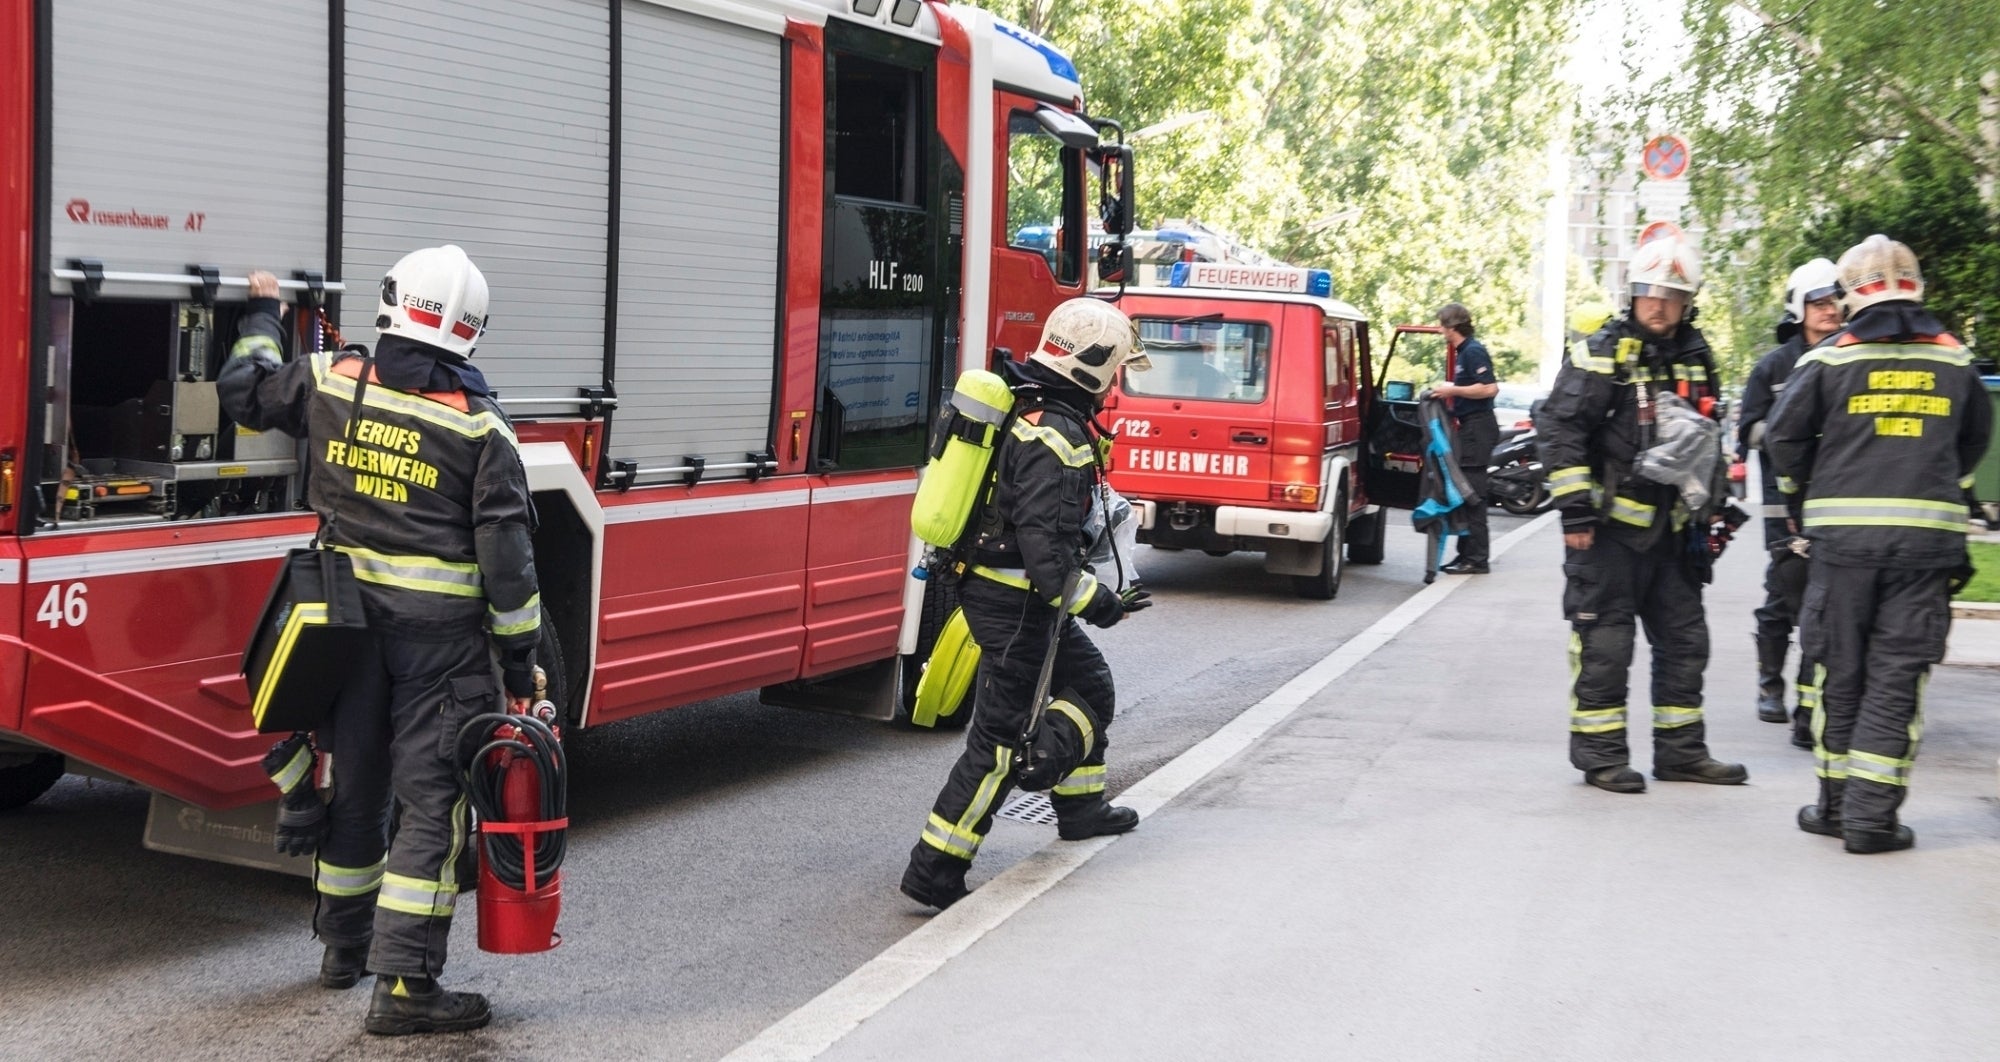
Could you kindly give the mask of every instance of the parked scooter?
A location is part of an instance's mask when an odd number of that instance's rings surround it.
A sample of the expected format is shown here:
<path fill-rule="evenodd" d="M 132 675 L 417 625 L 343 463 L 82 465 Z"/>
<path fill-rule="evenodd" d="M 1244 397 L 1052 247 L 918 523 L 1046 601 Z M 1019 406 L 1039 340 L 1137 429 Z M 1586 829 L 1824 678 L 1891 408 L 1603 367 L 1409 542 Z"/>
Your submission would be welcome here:
<path fill-rule="evenodd" d="M 1488 501 L 1515 515 L 1533 515 L 1547 510 L 1551 504 L 1544 467 L 1538 453 L 1536 432 L 1532 426 L 1512 433 L 1505 433 L 1492 455 L 1487 489 Z"/>

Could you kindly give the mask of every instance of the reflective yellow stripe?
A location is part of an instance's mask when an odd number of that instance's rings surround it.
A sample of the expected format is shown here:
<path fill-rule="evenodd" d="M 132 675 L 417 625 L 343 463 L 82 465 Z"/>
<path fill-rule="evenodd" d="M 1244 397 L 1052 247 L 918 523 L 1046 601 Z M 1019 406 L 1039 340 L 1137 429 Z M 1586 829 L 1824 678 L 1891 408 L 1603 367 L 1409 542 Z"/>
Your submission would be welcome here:
<path fill-rule="evenodd" d="M 1570 731 L 1577 733 L 1603 733 L 1625 729 L 1627 713 L 1625 706 L 1611 708 L 1595 709 L 1574 708 L 1571 713 Z"/>
<path fill-rule="evenodd" d="M 1546 482 L 1552 497 L 1559 498 L 1569 494 L 1590 490 L 1592 486 L 1591 474 L 1588 466 L 1573 466 L 1555 470 L 1547 478 Z"/>
<path fill-rule="evenodd" d="M 324 895 L 348 897 L 364 895 L 375 890 L 383 881 L 386 858 L 369 867 L 353 868 L 334 865 L 321 860 L 316 862 L 315 888 Z"/>
<path fill-rule="evenodd" d="M 441 885 L 456 892 L 458 885 L 455 878 L 458 856 L 465 846 L 470 825 L 469 806 L 469 795 L 461 791 L 459 799 L 454 803 L 450 815 L 453 833 L 452 840 L 441 869 Z M 534 843 L 533 837 L 523 836 L 524 843 Z M 535 887 L 532 881 L 527 883 L 530 890 Z M 537 878 L 541 876 L 538 869 Z"/>
<path fill-rule="evenodd" d="M 1016 419 L 1011 429 L 1014 436 L 1021 441 L 1041 443 L 1053 452 L 1065 466 L 1078 468 L 1092 466 L 1095 462 L 1095 450 L 1089 445 L 1073 445 L 1056 429 L 1047 426 L 1030 424 L 1024 420 Z"/>
<path fill-rule="evenodd" d="M 1816 735 L 1815 754 L 1815 772 L 1817 776 L 1828 779 L 1843 780 L 1849 776 L 1848 763 L 1848 756 L 1844 754 L 1833 754 L 1820 745 Z"/>
<path fill-rule="evenodd" d="M 1653 726 L 1658 729 L 1676 728 L 1703 720 L 1703 710 L 1699 707 L 1665 706 L 1656 705 L 1653 709 Z"/>
<path fill-rule="evenodd" d="M 1090 795 L 1103 792 L 1106 787 L 1106 767 L 1101 765 L 1079 767 L 1073 771 L 1054 787 L 1055 795 L 1072 796 Z"/>
<path fill-rule="evenodd" d="M 1962 502 L 1940 502 L 1921 499 L 1897 498 L 1816 498 L 1805 501 L 1803 526 L 1887 526 L 1916 527 L 1966 533 L 1968 510 Z"/>
<path fill-rule="evenodd" d="M 1961 490 L 1969 490 L 1975 485 L 1976 475 L 1967 475 L 1959 480 L 1957 484 Z"/>
<path fill-rule="evenodd" d="M 277 342 L 268 336 L 254 333 L 240 337 L 231 349 L 231 358 L 252 356 L 258 353 L 268 353 L 278 360 L 282 361 L 282 351 Z"/>
<path fill-rule="evenodd" d="M 389 555 L 359 547 L 338 545 L 332 547 L 350 556 L 357 579 L 375 584 L 464 597 L 483 596 L 482 581 L 477 563 L 455 562 L 414 555 Z"/>
<path fill-rule="evenodd" d="M 497 636 L 507 636 L 525 633 L 537 630 L 540 624 L 539 607 L 539 594 L 535 593 L 521 608 L 504 611 L 496 611 L 489 606 L 490 631 Z"/>
<path fill-rule="evenodd" d="M 301 744 L 289 761 L 276 773 L 270 776 L 272 781 L 281 792 L 288 793 L 307 775 L 312 763 L 312 755 L 310 746 Z"/>
<path fill-rule="evenodd" d="M 1811 703 L 1810 730 L 1814 745 L 1815 772 L 1819 777 L 1835 780 L 1845 779 L 1847 775 L 1847 756 L 1832 754 L 1826 749 L 1823 736 L 1826 723 L 1826 715 L 1823 705 L 1823 692 L 1828 670 L 1824 665 L 1816 664 L 1813 670 L 1813 682 L 1810 686 L 1800 685 L 1800 696 L 1803 704 L 1807 689 L 1811 690 L 1812 698 Z"/>
<path fill-rule="evenodd" d="M 1075 597 L 1067 612 L 1071 615 L 1078 615 L 1092 602 L 1100 584 L 1090 572 L 1078 572 L 1078 582 Z M 1049 603 L 1060 608 L 1063 598 L 1059 595 Z M 1111 593 L 1106 587 L 1104 592 Z"/>
<path fill-rule="evenodd" d="M 1971 364 L 1971 356 L 1963 347 L 1928 344 L 1883 344 L 1865 343 L 1850 346 L 1815 348 L 1800 358 L 1794 371 L 1813 361 L 1836 366 L 1866 360 L 1911 360 L 1930 361 L 1962 366 Z"/>
<path fill-rule="evenodd" d="M 1657 515 L 1657 507 L 1615 495 L 1611 500 L 1608 515 L 1614 520 L 1641 527 L 1651 527 Z"/>
<path fill-rule="evenodd" d="M 1074 704 L 1066 700 L 1058 698 L 1050 702 L 1047 711 L 1061 714 L 1071 720 L 1083 737 L 1083 756 L 1088 757 L 1095 746 L 1095 736 L 1094 727 L 1089 718 Z"/>
<path fill-rule="evenodd" d="M 1849 749 L 1847 771 L 1849 779 L 1862 779 L 1894 786 L 1907 786 L 1913 762 L 1910 758 L 1892 758 L 1855 749 Z"/>
<path fill-rule="evenodd" d="M 1704 366 L 1675 363 L 1672 367 L 1673 377 L 1677 380 L 1685 380 L 1691 382 L 1707 382 L 1708 374 Z"/>
<path fill-rule="evenodd" d="M 362 403 L 366 407 L 381 409 L 412 417 L 470 438 L 483 438 L 491 434 L 502 437 L 511 445 L 518 445 L 514 432 L 504 419 L 491 411 L 467 413 L 422 396 L 371 384 Z M 357 381 L 332 371 L 332 352 L 313 354 L 313 366 L 317 389 L 352 403 Z"/>
<path fill-rule="evenodd" d="M 922 842 L 947 853 L 968 860 L 974 857 L 983 837 L 973 829 L 988 813 L 995 799 L 1000 785 L 1011 773 L 1014 750 L 1007 746 L 996 746 L 994 753 L 994 766 L 982 779 L 971 801 L 955 825 L 932 812 L 921 837 Z"/>
<path fill-rule="evenodd" d="M 974 857 L 982 839 L 978 835 L 960 829 L 932 812 L 921 837 L 924 842 L 948 854 L 968 860 Z"/>
<path fill-rule="evenodd" d="M 1797 481 L 1790 477 L 1779 475 L 1775 481 L 1781 493 L 1788 494 L 1797 494 L 1799 489 Z"/>
<path fill-rule="evenodd" d="M 326 603 L 298 603 L 288 617 L 258 689 L 252 707 L 254 724 L 261 726 L 274 695 L 287 668 L 290 654 L 295 647 L 300 632 L 308 625 L 325 625 L 328 619 Z"/>
<path fill-rule="evenodd" d="M 1587 342 L 1577 342 L 1572 346 L 1570 361 L 1574 367 L 1584 370 L 1609 375 L 1615 373 L 1615 364 L 1612 358 L 1596 355 L 1591 352 Z"/>
<path fill-rule="evenodd" d="M 453 913 L 457 891 L 456 885 L 438 881 L 426 881 L 392 873 L 384 873 L 377 898 L 377 907 L 401 913 L 422 917 L 450 917 Z M 450 873 L 450 861 L 446 861 L 446 874 Z M 461 836 L 455 824 L 454 837 Z M 456 844 L 451 855 L 456 856 Z"/>
<path fill-rule="evenodd" d="M 975 564 L 971 569 L 972 573 L 1007 586 L 1025 590 L 1032 589 L 1024 571 L 1017 569 L 997 569 Z"/>

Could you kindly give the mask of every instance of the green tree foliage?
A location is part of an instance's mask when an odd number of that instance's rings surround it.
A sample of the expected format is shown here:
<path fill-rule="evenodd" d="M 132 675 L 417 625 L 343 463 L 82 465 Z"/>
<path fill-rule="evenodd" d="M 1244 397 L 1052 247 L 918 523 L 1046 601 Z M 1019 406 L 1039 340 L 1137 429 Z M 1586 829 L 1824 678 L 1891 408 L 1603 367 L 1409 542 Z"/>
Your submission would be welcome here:
<path fill-rule="evenodd" d="M 1058 0 L 998 0 L 992 9 L 1047 36 L 1076 59 L 1091 109 L 1136 130 L 1193 113 L 1205 117 L 1135 142 L 1140 223 L 1185 216 L 1223 227 L 1291 262 L 1332 269 L 1336 293 L 1382 322 L 1429 320 L 1436 307 L 1454 299 L 1468 304 L 1498 362 L 1528 375 L 1540 351 L 1528 328 L 1534 285 L 1531 264 L 1549 186 L 1546 147 L 1564 136 L 1572 90 L 1557 76 L 1570 19 L 1580 0 L 1211 0 L 1105 4 Z"/>
<path fill-rule="evenodd" d="M 1834 258 L 1861 237 L 1878 230 L 1909 243 L 1922 259 L 1934 303 L 1954 326 L 1971 335 L 2000 308 L 2000 260 L 1996 260 L 1994 202 L 1979 195 L 1979 180 L 2000 175 L 2000 147 L 1982 139 L 1978 115 L 1981 76 L 2000 67 L 2000 5 L 1991 0 L 1684 0 L 1692 57 L 1676 77 L 1652 85 L 1651 106 L 1629 106 L 1626 113 L 1640 123 L 1660 118 L 1692 134 L 1699 163 L 1692 173 L 1696 206 L 1710 225 L 1711 294 L 1703 298 L 1744 335 L 1760 332 L 1776 320 L 1784 276 L 1814 255 Z"/>

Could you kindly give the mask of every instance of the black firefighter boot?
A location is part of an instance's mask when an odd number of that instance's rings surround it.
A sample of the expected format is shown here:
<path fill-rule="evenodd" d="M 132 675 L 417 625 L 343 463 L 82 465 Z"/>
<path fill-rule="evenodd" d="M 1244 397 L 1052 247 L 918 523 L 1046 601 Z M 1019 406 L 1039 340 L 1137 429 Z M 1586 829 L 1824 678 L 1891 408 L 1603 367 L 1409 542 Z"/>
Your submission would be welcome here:
<path fill-rule="evenodd" d="M 490 1006 L 484 996 L 476 993 L 445 991 L 432 979 L 380 974 L 377 979 L 365 1021 L 365 1029 L 369 1034 L 390 1035 L 466 1031 L 483 1027 L 491 1020 Z"/>
<path fill-rule="evenodd" d="M 1845 782 L 1841 779 L 1820 778 L 1819 803 L 1803 806 L 1798 812 L 1797 823 L 1800 830 L 1823 836 L 1842 837 L 1842 808 Z"/>
<path fill-rule="evenodd" d="M 1663 766 L 1656 763 L 1652 773 L 1655 778 L 1664 781 L 1693 782 L 1720 785 L 1738 785 L 1747 781 L 1747 769 L 1742 765 L 1721 762 L 1710 757 L 1687 764 L 1672 766 Z"/>
<path fill-rule="evenodd" d="M 325 988 L 342 990 L 353 987 L 365 973 L 365 966 L 370 946 L 366 944 L 349 947 L 329 944 L 325 947 L 319 976 L 320 984 Z"/>
<path fill-rule="evenodd" d="M 1101 798 L 1092 803 L 1076 810 L 1059 807 L 1058 835 L 1064 841 L 1079 841 L 1098 836 L 1121 834 L 1134 829 L 1140 820 L 1139 814 L 1130 808 L 1116 807 Z"/>
<path fill-rule="evenodd" d="M 914 847 L 899 890 L 922 905 L 944 910 L 970 893 L 965 883 L 965 876 L 970 866 L 970 861 L 947 854 L 920 840 Z"/>
<path fill-rule="evenodd" d="M 1758 665 L 1758 681 L 1757 716 L 1762 721 L 1781 724 L 1788 722 L 1790 717 L 1785 706 L 1785 681 L 1783 675 L 1785 660 L 1790 646 L 1789 639 L 1756 636 L 1756 644 Z"/>

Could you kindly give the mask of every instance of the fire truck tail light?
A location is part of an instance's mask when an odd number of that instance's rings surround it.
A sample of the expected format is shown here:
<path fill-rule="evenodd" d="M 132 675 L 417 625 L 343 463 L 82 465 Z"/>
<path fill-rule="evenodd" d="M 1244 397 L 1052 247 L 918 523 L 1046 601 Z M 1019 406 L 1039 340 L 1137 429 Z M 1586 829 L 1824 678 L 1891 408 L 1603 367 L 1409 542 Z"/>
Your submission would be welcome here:
<path fill-rule="evenodd" d="M 1273 500 L 1304 504 L 1317 504 L 1319 497 L 1319 488 L 1316 484 L 1289 483 L 1287 484 L 1273 484 L 1271 490 Z"/>
<path fill-rule="evenodd" d="M 16 463 L 14 451 L 0 452 L 0 512 L 12 511 L 16 499 Z"/>

